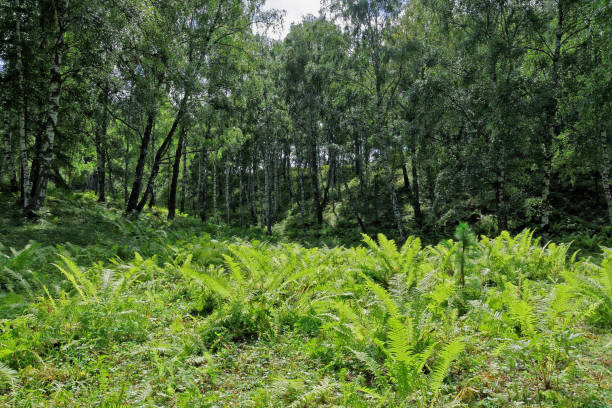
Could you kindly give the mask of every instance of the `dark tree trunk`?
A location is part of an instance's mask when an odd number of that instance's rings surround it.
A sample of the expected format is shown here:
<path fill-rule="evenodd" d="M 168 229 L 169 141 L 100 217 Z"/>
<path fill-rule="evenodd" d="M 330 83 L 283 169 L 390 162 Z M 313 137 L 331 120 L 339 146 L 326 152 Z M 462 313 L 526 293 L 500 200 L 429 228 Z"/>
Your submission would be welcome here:
<path fill-rule="evenodd" d="M 183 166 L 182 173 L 181 193 L 180 204 L 179 209 L 181 213 L 185 213 L 186 196 L 187 174 L 187 139 L 185 136 L 183 143 L 184 145 L 182 150 L 183 160 L 182 158 Z"/>
<path fill-rule="evenodd" d="M 316 215 L 318 224 L 322 226 L 323 220 L 323 206 L 321 201 L 321 197 L 319 183 L 318 153 L 317 133 L 314 121 L 314 108 L 312 105 L 311 97 L 309 96 L 310 129 L 310 171 Z"/>
<path fill-rule="evenodd" d="M 610 182 L 609 175 L 610 163 L 610 159 L 608 150 L 608 146 L 607 133 L 605 127 L 601 131 L 602 160 L 601 167 L 601 172 L 602 184 L 608 210 L 609 221 L 612 225 L 612 195 L 610 191 Z"/>
<path fill-rule="evenodd" d="M 200 157 L 198 181 L 198 209 L 200 218 L 202 222 L 206 222 L 206 159 L 206 153 L 205 148 L 201 150 Z"/>
<path fill-rule="evenodd" d="M 402 165 L 402 170 L 404 186 L 404 190 L 411 198 L 412 194 L 408 173 L 407 166 L 407 165 L 404 159 Z"/>
<path fill-rule="evenodd" d="M 129 169 L 129 158 L 130 148 L 128 136 L 126 132 L 125 137 L 125 141 L 124 164 L 123 184 L 124 196 L 124 202 L 127 207 L 127 205 L 129 196 L 128 195 Z"/>
<path fill-rule="evenodd" d="M 97 188 L 99 196 L 98 198 L 98 202 L 106 202 L 105 191 L 105 184 L 106 176 L 105 172 L 106 164 L 105 150 L 104 148 L 107 130 L 108 121 L 107 116 L 107 110 L 105 109 L 100 120 L 102 121 L 98 125 L 95 134 L 95 144 L 97 160 Z M 104 96 L 104 105 L 106 102 L 106 96 Z"/>
<path fill-rule="evenodd" d="M 416 221 L 419 221 L 422 216 L 420 203 L 419 182 L 417 167 L 416 148 L 413 143 L 411 154 L 411 162 L 413 185 L 413 192 L 412 196 L 413 202 L 413 207 Z"/>
<path fill-rule="evenodd" d="M 9 188 L 11 192 L 16 192 L 18 189 L 17 179 L 12 150 L 12 142 L 11 133 L 9 127 L 8 119 L 8 115 L 5 111 L 4 116 L 4 135 L 5 155 L 3 163 L 3 175 L 6 167 L 8 173 L 9 183 Z"/>
<path fill-rule="evenodd" d="M 143 173 L 149 144 L 151 140 L 152 131 L 153 129 L 154 117 L 153 113 L 148 113 L 147 122 L 141 142 L 139 156 L 135 172 L 135 177 L 130 195 L 127 202 L 126 210 L 126 214 L 129 214 L 135 211 L 138 203 L 138 199 L 142 188 Z M 126 185 L 127 183 L 127 176 L 128 162 L 126 161 Z M 127 151 L 129 151 L 126 147 L 126 159 L 128 156 Z"/>
<path fill-rule="evenodd" d="M 185 134 L 185 130 L 186 129 L 182 128 L 177 145 L 173 163 L 171 185 L 170 183 L 170 188 L 168 204 L 168 220 L 171 220 L 175 218 L 176 196 L 177 187 L 180 168 L 180 164 L 182 155 L 182 151 Z"/>
<path fill-rule="evenodd" d="M 300 157 L 299 152 L 296 152 L 297 159 L 298 173 L 298 181 L 300 193 L 300 204 L 301 222 L 303 235 L 307 234 L 306 233 L 305 218 L 305 200 L 304 183 L 304 179 L 302 169 L 302 161 Z"/>
<path fill-rule="evenodd" d="M 160 168 L 161 161 L 166 152 L 169 147 L 178 126 L 183 116 L 187 100 L 187 96 L 184 96 L 181 102 L 179 110 L 168 133 L 156 153 L 152 167 L 150 176 L 143 196 L 136 206 L 135 209 L 136 212 L 141 212 L 144 207 L 149 196 L 152 192 L 155 180 Z"/>
<path fill-rule="evenodd" d="M 104 152 L 106 159 L 107 166 L 108 182 L 109 188 L 111 195 L 111 197 L 114 201 L 117 197 L 113 182 L 112 173 L 112 160 L 109 158 L 107 144 L 105 144 L 104 147 Z"/>

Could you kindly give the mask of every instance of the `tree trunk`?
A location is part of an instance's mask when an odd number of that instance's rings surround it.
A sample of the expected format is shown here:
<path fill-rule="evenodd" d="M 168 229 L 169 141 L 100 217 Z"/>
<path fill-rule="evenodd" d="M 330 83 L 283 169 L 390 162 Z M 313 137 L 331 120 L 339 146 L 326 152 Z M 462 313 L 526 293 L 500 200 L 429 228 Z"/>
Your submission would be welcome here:
<path fill-rule="evenodd" d="M 244 228 L 243 221 L 243 184 L 244 168 L 241 166 L 239 166 L 239 199 L 238 208 L 239 216 L 240 228 Z"/>
<path fill-rule="evenodd" d="M 216 224 L 218 225 L 219 223 L 218 213 L 217 206 L 217 197 L 218 193 L 217 186 L 217 176 L 216 159 L 214 159 L 213 162 L 213 185 L 212 189 L 213 193 L 213 212 L 215 219 Z"/>
<path fill-rule="evenodd" d="M 272 197 L 271 198 L 270 173 L 270 167 L 269 158 L 267 158 L 266 163 L 264 167 L 264 184 L 266 201 L 265 212 L 265 221 L 267 233 L 269 235 L 271 235 L 271 205 L 272 205 L 271 201 Z M 265 155 L 268 156 L 268 154 Z"/>
<path fill-rule="evenodd" d="M 274 174 L 273 172 L 274 178 L 273 176 L 274 181 L 273 186 L 274 186 L 273 193 L 273 200 L 274 216 L 276 216 L 278 212 L 279 204 L 280 185 L 279 170 L 279 156 L 275 150 L 273 158 L 273 168 Z"/>
<path fill-rule="evenodd" d="M 609 175 L 610 163 L 610 159 L 608 150 L 608 146 L 607 133 L 605 127 L 601 131 L 602 159 L 602 166 L 601 171 L 602 183 L 604 194 L 608 208 L 609 221 L 612 225 L 612 196 L 610 190 L 610 182 Z"/>
<path fill-rule="evenodd" d="M 230 166 L 228 162 L 225 167 L 225 193 L 226 215 L 226 222 L 229 227 L 230 224 L 230 190 L 229 192 Z"/>
<path fill-rule="evenodd" d="M 501 157 L 498 166 L 498 181 L 497 183 L 499 192 L 498 193 L 498 217 L 500 221 L 501 228 L 505 231 L 508 227 L 507 216 L 507 211 L 505 193 L 506 174 L 505 153 L 502 146 L 500 150 Z"/>
<path fill-rule="evenodd" d="M 314 121 L 314 108 L 312 105 L 312 100 L 309 93 L 309 105 L 310 137 L 310 167 L 313 195 L 318 225 L 321 225 L 323 221 L 323 206 L 322 206 L 319 182 L 318 153 L 317 133 Z"/>
<path fill-rule="evenodd" d="M 293 192 L 291 172 L 291 150 L 290 146 L 287 146 L 284 153 L 285 157 L 283 165 L 283 175 L 285 179 L 285 184 L 286 184 L 290 200 L 293 200 Z"/>
<path fill-rule="evenodd" d="M 198 180 L 198 209 L 200 218 L 202 222 L 206 222 L 206 162 L 205 160 L 206 156 L 206 152 L 203 148 L 200 154 L 200 158 Z"/>
<path fill-rule="evenodd" d="M 125 137 L 125 143 L 124 166 L 124 181 L 123 185 L 124 189 L 124 201 L 126 206 L 127 206 L 128 200 L 128 193 L 129 171 L 129 154 L 130 152 L 128 135 L 126 132 Z"/>
<path fill-rule="evenodd" d="M 168 220 L 173 220 L 175 216 L 176 198 L 176 193 L 180 168 L 180 160 L 181 162 L 183 143 L 186 129 L 182 128 L 177 145 L 173 163 L 172 174 L 168 203 Z"/>
<path fill-rule="evenodd" d="M 155 180 L 159 170 L 162 159 L 170 145 L 177 128 L 183 116 L 188 98 L 187 93 L 181 101 L 179 111 L 178 111 L 169 131 L 156 153 L 148 182 L 143 196 L 135 208 L 136 212 L 141 212 L 145 205 L 147 199 L 153 188 Z"/>
<path fill-rule="evenodd" d="M 249 185 L 248 187 L 249 191 L 248 196 L 249 204 L 249 208 L 251 219 L 254 224 L 257 224 L 257 215 L 256 206 L 255 187 L 254 188 L 255 180 L 254 182 L 255 175 L 255 164 L 254 161 L 251 165 L 251 171 L 248 180 Z"/>
<path fill-rule="evenodd" d="M 299 152 L 296 152 L 297 159 L 298 173 L 298 181 L 300 193 L 300 207 L 301 217 L 302 231 L 304 236 L 306 234 L 305 219 L 305 200 L 304 183 L 304 179 L 302 169 L 302 162 L 300 158 Z"/>
<path fill-rule="evenodd" d="M 402 170 L 404 186 L 404 190 L 409 196 L 411 195 L 411 191 L 407 167 L 405 160 L 403 160 L 402 166 Z"/>
<path fill-rule="evenodd" d="M 550 193 L 550 189 L 552 174 L 552 162 L 554 154 L 552 151 L 552 145 L 545 152 L 545 164 L 543 186 L 543 190 L 541 199 L 542 207 L 541 230 L 546 231 L 549 225 L 550 217 L 549 197 Z"/>
<path fill-rule="evenodd" d="M 112 173 L 112 160 L 109 158 L 107 144 L 105 144 L 104 147 L 104 153 L 106 160 L 107 167 L 108 181 L 109 188 L 111 195 L 112 200 L 116 200 L 116 193 L 113 182 Z"/>
<path fill-rule="evenodd" d="M 26 106 L 25 99 L 24 75 L 23 68 L 22 49 L 20 21 L 20 16 L 16 17 L 16 67 L 18 75 L 18 114 L 19 122 L 20 170 L 20 185 L 21 203 L 23 208 L 29 208 L 30 184 L 30 175 L 28 157 L 27 141 L 25 121 Z M 14 169 L 10 176 L 14 177 Z"/>
<path fill-rule="evenodd" d="M 97 187 L 99 195 L 98 202 L 106 202 L 105 191 L 105 185 L 106 173 L 105 175 L 106 160 L 104 146 L 106 137 L 108 121 L 107 118 L 107 111 L 104 106 L 104 112 L 101 118 L 101 123 L 98 123 L 95 135 L 95 144 L 97 160 L 97 177 L 98 185 Z"/>
<path fill-rule="evenodd" d="M 551 73 L 553 97 L 547 110 L 546 118 L 548 122 L 549 134 L 545 144 L 545 170 L 542 197 L 541 197 L 543 209 L 541 224 L 542 230 L 547 230 L 550 222 L 550 214 L 551 210 L 549 200 L 552 171 L 552 162 L 554 157 L 556 141 L 560 132 L 560 127 L 556 120 L 558 105 L 559 67 L 560 69 L 562 40 L 564 27 L 564 19 L 563 0 L 558 0 L 557 5 L 557 25 L 555 31 L 555 46 L 552 58 L 552 71 Z"/>
<path fill-rule="evenodd" d="M 53 150 L 57 128 L 60 105 L 61 86 L 62 82 L 60 67 L 61 67 L 64 38 L 66 28 L 63 18 L 68 9 L 68 0 L 62 0 L 60 6 L 59 2 L 53 2 L 53 17 L 55 28 L 57 31 L 54 44 L 52 48 L 52 53 L 53 59 L 51 64 L 47 112 L 47 121 L 45 130 L 41 137 L 38 150 L 37 148 L 38 158 L 35 158 L 36 168 L 32 170 L 36 174 L 31 187 L 30 201 L 27 209 L 32 212 L 36 211 L 44 205 L 49 174 L 53 157 Z"/>
<path fill-rule="evenodd" d="M 421 219 L 422 215 L 420 203 L 419 188 L 419 182 L 417 165 L 416 154 L 416 148 L 413 142 L 411 149 L 411 160 L 412 182 L 413 194 L 412 194 L 414 214 L 415 214 L 415 218 L 418 222 Z"/>
<path fill-rule="evenodd" d="M 323 209 L 327 205 L 330 199 L 330 189 L 333 183 L 333 175 L 335 163 L 335 152 L 330 148 L 329 155 L 329 162 L 327 178 L 322 204 Z"/>
<path fill-rule="evenodd" d="M 182 155 L 183 153 L 183 167 L 182 171 L 181 190 L 180 204 L 179 209 L 181 213 L 185 213 L 186 196 L 187 182 L 187 148 L 188 146 L 187 137 L 185 136 L 183 144 Z"/>
<path fill-rule="evenodd" d="M 14 192 L 18 190 L 16 172 L 13 157 L 12 148 L 11 133 L 9 127 L 8 115 L 5 110 L 3 119 L 4 125 L 4 137 L 5 155 L 3 165 L 6 169 L 8 173 L 10 185 L 10 191 Z M 4 168 L 2 173 L 4 175 Z"/>
<path fill-rule="evenodd" d="M 149 144 L 151 140 L 154 120 L 154 113 L 149 113 L 147 117 L 147 122 L 141 142 L 139 156 L 135 172 L 135 176 L 131 191 L 127 202 L 126 211 L 126 215 L 136 211 L 138 200 L 142 187 L 143 173 Z M 128 154 L 127 155 L 128 150 L 126 147 L 126 183 L 127 185 L 128 164 L 127 160 Z"/>

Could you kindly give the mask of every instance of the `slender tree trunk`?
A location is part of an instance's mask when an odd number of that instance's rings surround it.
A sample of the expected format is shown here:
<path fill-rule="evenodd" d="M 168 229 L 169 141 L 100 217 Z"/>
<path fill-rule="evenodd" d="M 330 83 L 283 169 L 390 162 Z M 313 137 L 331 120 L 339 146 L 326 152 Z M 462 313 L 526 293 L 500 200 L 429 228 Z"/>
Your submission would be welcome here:
<path fill-rule="evenodd" d="M 116 200 L 117 195 L 114 187 L 112 175 L 112 160 L 113 159 L 109 158 L 107 144 L 105 144 L 104 147 L 104 152 L 106 159 L 107 166 L 108 182 L 109 188 L 111 195 L 112 200 Z"/>
<path fill-rule="evenodd" d="M 10 191 L 13 192 L 17 191 L 18 189 L 16 174 L 12 150 L 12 140 L 11 133 L 9 127 L 8 114 L 5 110 L 3 117 L 4 127 L 4 137 L 5 155 L 3 165 L 6 169 L 8 173 L 10 185 Z"/>
<path fill-rule="evenodd" d="M 201 150 L 200 157 L 198 181 L 198 209 L 200 218 L 202 222 L 206 222 L 206 160 L 206 153 L 205 148 Z"/>
<path fill-rule="evenodd" d="M 188 143 L 186 135 L 185 135 L 182 152 L 183 158 L 182 180 L 181 181 L 181 191 L 180 204 L 179 209 L 181 213 L 185 213 L 186 196 L 187 182 L 187 153 Z"/>
<path fill-rule="evenodd" d="M 145 204 L 148 197 L 152 192 L 155 180 L 160 168 L 161 161 L 171 143 L 173 137 L 184 114 L 188 98 L 187 93 L 181 101 L 179 111 L 178 111 L 169 131 L 156 153 L 148 182 L 143 196 L 135 208 L 136 212 L 141 212 Z"/>
<path fill-rule="evenodd" d="M 128 193 L 129 171 L 129 157 L 130 149 L 128 135 L 126 131 L 125 138 L 125 143 L 124 166 L 124 181 L 123 185 L 124 189 L 124 200 L 126 207 L 128 202 Z"/>
<path fill-rule="evenodd" d="M 280 192 L 279 177 L 279 162 L 277 153 L 275 150 L 273 158 L 273 184 L 274 188 L 273 189 L 273 211 L 275 218 L 277 214 L 279 206 L 279 196 Z"/>
<path fill-rule="evenodd" d="M 415 215 L 415 219 L 418 221 L 421 219 L 422 215 L 420 203 L 418 170 L 417 167 L 416 148 L 413 142 L 411 149 L 411 164 L 412 178 L 413 180 L 412 185 L 413 192 L 412 196 L 413 202 L 413 207 Z"/>
<path fill-rule="evenodd" d="M 541 229 L 545 231 L 549 227 L 550 217 L 549 199 L 552 173 L 552 162 L 554 154 L 552 151 L 552 145 L 545 152 L 545 164 L 543 186 L 543 190 L 541 200 L 543 208 L 542 214 L 541 225 Z"/>
<path fill-rule="evenodd" d="M 305 218 L 305 198 L 304 183 L 304 179 L 302 169 L 302 161 L 300 157 L 299 152 L 296 152 L 297 159 L 298 173 L 298 181 L 300 193 L 300 202 L 301 222 L 303 235 L 307 234 L 306 233 Z"/>
<path fill-rule="evenodd" d="M 151 209 L 156 205 L 156 196 L 155 187 L 154 185 L 151 189 L 150 194 L 149 192 L 148 208 Z"/>
<path fill-rule="evenodd" d="M 283 172 L 285 179 L 285 181 L 290 199 L 293 200 L 293 189 L 292 185 L 291 166 L 291 149 L 288 145 L 285 150 L 285 157 L 283 165 Z"/>
<path fill-rule="evenodd" d="M 329 164 L 326 185 L 324 191 L 324 195 L 322 203 L 322 207 L 325 207 L 329 201 L 329 197 L 330 189 L 333 183 L 333 175 L 335 163 L 335 153 L 332 148 L 329 152 Z"/>
<path fill-rule="evenodd" d="M 411 191 L 409 179 L 407 168 L 405 161 L 403 161 L 402 166 L 402 170 L 404 186 L 404 190 L 407 194 L 411 195 Z"/>
<path fill-rule="evenodd" d="M 508 225 L 507 220 L 507 213 L 505 193 L 506 175 L 505 152 L 503 151 L 503 147 L 501 147 L 500 150 L 501 157 L 498 166 L 498 180 L 497 182 L 499 191 L 498 196 L 498 216 L 502 229 L 506 230 Z"/>
<path fill-rule="evenodd" d="M 243 221 L 243 184 L 244 168 L 241 166 L 239 166 L 239 203 L 238 208 L 239 216 L 240 228 L 244 228 Z"/>
<path fill-rule="evenodd" d="M 602 185 L 608 209 L 609 222 L 612 224 L 612 196 L 610 190 L 610 182 L 609 175 L 610 163 L 610 159 L 608 150 L 608 146 L 607 133 L 605 127 L 601 131 L 601 138 L 602 154 L 603 158 L 601 171 Z"/>
<path fill-rule="evenodd" d="M 254 188 L 255 181 L 255 164 L 256 163 L 252 162 L 251 167 L 251 171 L 250 176 L 248 181 L 249 183 L 249 204 L 251 219 L 254 224 L 257 224 L 257 215 L 256 206 L 255 187 Z"/>
<path fill-rule="evenodd" d="M 172 171 L 172 176 L 170 185 L 170 189 L 168 203 L 168 220 L 173 220 L 175 217 L 176 195 L 180 165 L 182 154 L 183 143 L 185 135 L 185 128 L 183 127 L 180 132 L 180 134 L 175 153 Z"/>
<path fill-rule="evenodd" d="M 269 235 L 271 235 L 271 204 L 272 196 L 271 198 L 270 173 L 270 167 L 269 158 L 267 158 L 266 162 L 264 169 L 264 185 L 266 202 L 265 211 L 265 221 L 267 233 Z M 266 154 L 267 157 L 270 154 Z"/>
<path fill-rule="evenodd" d="M 41 208 L 44 204 L 51 165 L 53 158 L 53 150 L 57 128 L 60 105 L 61 86 L 62 82 L 60 67 L 61 67 L 64 41 L 65 27 L 64 15 L 68 10 L 68 0 L 53 1 L 53 16 L 56 33 L 55 42 L 52 48 L 53 59 L 51 65 L 48 97 L 47 120 L 45 131 L 41 136 L 38 150 L 39 157 L 34 160 L 37 165 L 36 172 L 36 176 L 31 187 L 31 194 L 27 209 L 33 212 Z"/>
<path fill-rule="evenodd" d="M 560 127 L 557 121 L 556 117 L 558 106 L 559 71 L 560 67 L 562 41 L 564 26 L 564 0 L 558 0 L 557 7 L 557 24 L 555 32 L 555 46 L 552 57 L 552 71 L 551 75 L 553 96 L 548 109 L 546 117 L 548 122 L 549 131 L 549 135 L 545 145 L 545 163 L 543 189 L 541 198 L 543 209 L 541 224 L 542 231 L 548 229 L 551 210 L 549 201 L 552 172 L 552 162 L 554 157 L 556 142 L 560 132 Z"/>
<path fill-rule="evenodd" d="M 106 137 L 108 120 L 107 119 L 107 112 L 105 108 L 101 119 L 101 123 L 98 123 L 95 135 L 95 144 L 97 160 L 97 177 L 98 185 L 97 187 L 99 195 L 98 202 L 106 202 L 105 191 L 105 181 L 106 177 L 105 173 L 106 161 L 104 146 Z"/>
<path fill-rule="evenodd" d="M 20 16 L 16 17 L 16 67 L 18 75 L 18 114 L 19 122 L 20 170 L 20 183 L 21 203 L 23 208 L 29 208 L 30 184 L 30 175 L 28 157 L 27 140 L 25 120 L 26 107 L 25 98 L 25 84 L 23 68 L 22 49 L 22 43 L 20 23 Z M 14 176 L 14 172 L 10 174 Z"/>
<path fill-rule="evenodd" d="M 217 204 L 217 197 L 218 193 L 217 180 L 217 173 L 216 160 L 217 159 L 213 160 L 213 189 L 212 187 L 213 195 L 213 210 L 216 224 L 220 224 L 219 223 Z"/>
<path fill-rule="evenodd" d="M 363 163 L 362 150 L 362 146 L 361 141 L 360 132 L 355 132 L 354 147 L 354 167 L 356 175 L 360 181 L 360 185 L 363 185 L 363 168 L 362 161 Z"/>
<path fill-rule="evenodd" d="M 136 209 L 142 186 L 144 168 L 149 144 L 151 140 L 152 131 L 153 129 L 154 117 L 153 113 L 149 113 L 147 117 L 147 121 L 144 133 L 141 142 L 139 156 L 135 172 L 135 176 L 130 195 L 127 202 L 126 211 L 127 214 L 134 212 Z M 126 148 L 126 184 L 127 186 L 128 164 L 128 148 Z"/>
<path fill-rule="evenodd" d="M 323 208 L 321 198 L 319 183 L 318 152 L 317 133 L 314 118 L 314 108 L 312 105 L 312 100 L 309 93 L 309 109 L 310 131 L 310 167 L 313 195 L 317 219 L 317 223 L 321 225 L 323 221 Z"/>
<path fill-rule="evenodd" d="M 226 222 L 229 227 L 230 224 L 230 193 L 229 188 L 230 180 L 230 166 L 228 162 L 225 167 L 225 193 L 226 215 Z"/>

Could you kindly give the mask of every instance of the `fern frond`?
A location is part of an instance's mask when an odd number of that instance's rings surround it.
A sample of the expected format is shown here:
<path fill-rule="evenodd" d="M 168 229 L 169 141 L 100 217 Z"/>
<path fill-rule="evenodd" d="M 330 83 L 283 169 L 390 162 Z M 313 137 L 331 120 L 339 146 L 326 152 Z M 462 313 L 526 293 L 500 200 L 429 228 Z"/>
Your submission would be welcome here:
<path fill-rule="evenodd" d="M 398 308 L 390 294 L 386 290 L 366 276 L 365 274 L 361 273 L 362 276 L 365 280 L 367 286 L 370 291 L 376 295 L 376 296 L 383 304 L 388 313 L 392 316 L 398 316 L 399 314 Z"/>
<path fill-rule="evenodd" d="M 390 353 L 395 360 L 403 362 L 407 365 L 409 365 L 411 361 L 412 341 L 413 336 L 412 329 L 412 321 L 409 317 L 404 324 L 393 316 L 389 320 L 389 329 L 387 333 L 389 345 L 388 349 Z"/>
<path fill-rule="evenodd" d="M 435 366 L 431 375 L 429 386 L 430 390 L 433 394 L 430 407 L 433 407 L 437 400 L 442 383 L 444 379 L 448 374 L 452 363 L 459 355 L 463 351 L 465 347 L 462 339 L 457 338 L 443 348 L 439 356 L 439 360 Z"/>
<path fill-rule="evenodd" d="M 17 380 L 17 372 L 11 368 L 0 362 L 0 380 L 2 380 L 6 383 L 11 384 L 9 385 L 13 386 L 16 384 Z"/>
<path fill-rule="evenodd" d="M 364 352 L 358 351 L 351 348 L 348 348 L 359 361 L 364 364 L 364 365 L 371 373 L 375 375 L 376 378 L 383 378 L 384 374 L 382 366 L 368 354 Z"/>
<path fill-rule="evenodd" d="M 206 273 L 199 273 L 193 270 L 186 272 L 186 273 L 195 280 L 208 288 L 223 298 L 229 300 L 233 299 L 235 294 L 232 290 L 223 280 L 219 278 Z"/>
<path fill-rule="evenodd" d="M 300 398 L 289 405 L 290 408 L 307 407 L 314 406 L 316 401 L 320 399 L 328 393 L 333 389 L 338 387 L 338 384 L 331 381 L 327 379 L 323 379 L 321 382 L 310 391 L 300 397 Z"/>
<path fill-rule="evenodd" d="M 222 255 L 224 259 L 226 264 L 232 273 L 233 278 L 240 284 L 244 283 L 244 279 L 240 265 L 230 256 L 225 254 Z"/>

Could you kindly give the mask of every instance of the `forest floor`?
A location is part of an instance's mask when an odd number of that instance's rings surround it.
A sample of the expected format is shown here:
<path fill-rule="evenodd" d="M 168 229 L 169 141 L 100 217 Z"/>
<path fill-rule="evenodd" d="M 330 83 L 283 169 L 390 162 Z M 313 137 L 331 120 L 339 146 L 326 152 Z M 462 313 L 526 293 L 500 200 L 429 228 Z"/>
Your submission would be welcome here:
<path fill-rule="evenodd" d="M 162 211 L 154 209 L 136 218 L 124 218 L 120 209 L 97 203 L 90 193 L 49 197 L 47 211 L 36 221 L 25 220 L 4 195 L 0 201 L 0 406 L 109 406 L 248 407 L 290 406 L 411 407 L 612 407 L 612 252 L 599 253 L 596 260 L 575 258 L 566 244 L 543 245 L 529 232 L 492 238 L 482 237 L 463 253 L 460 244 L 448 240 L 434 246 L 424 246 L 414 237 L 399 249 L 382 235 L 357 247 L 312 247 L 266 239 L 261 230 L 230 231 L 183 216 L 168 224 Z M 467 283 L 460 285 L 461 264 Z"/>

